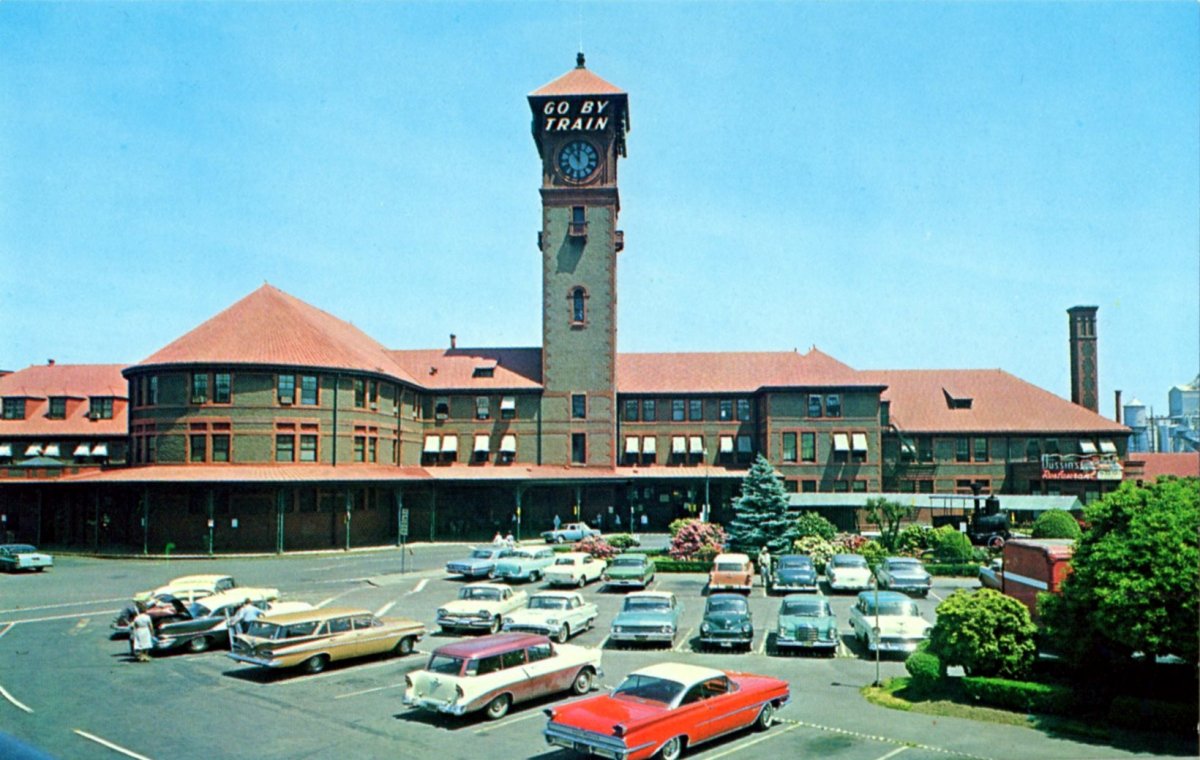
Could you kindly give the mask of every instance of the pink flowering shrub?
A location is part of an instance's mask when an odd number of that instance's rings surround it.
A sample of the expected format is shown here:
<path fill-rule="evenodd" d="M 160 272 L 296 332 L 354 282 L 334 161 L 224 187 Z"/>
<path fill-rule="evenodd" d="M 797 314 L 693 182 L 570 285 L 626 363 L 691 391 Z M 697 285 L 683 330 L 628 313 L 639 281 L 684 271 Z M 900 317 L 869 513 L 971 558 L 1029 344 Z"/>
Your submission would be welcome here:
<path fill-rule="evenodd" d="M 672 540 L 668 553 L 673 559 L 682 560 L 710 561 L 723 550 L 726 540 L 725 530 L 718 524 L 704 522 L 694 518 L 683 523 Z"/>
<path fill-rule="evenodd" d="M 617 548 L 611 545 L 603 537 L 597 536 L 589 536 L 574 544 L 573 551 L 587 553 L 598 559 L 607 560 L 615 556 L 620 552 Z"/>

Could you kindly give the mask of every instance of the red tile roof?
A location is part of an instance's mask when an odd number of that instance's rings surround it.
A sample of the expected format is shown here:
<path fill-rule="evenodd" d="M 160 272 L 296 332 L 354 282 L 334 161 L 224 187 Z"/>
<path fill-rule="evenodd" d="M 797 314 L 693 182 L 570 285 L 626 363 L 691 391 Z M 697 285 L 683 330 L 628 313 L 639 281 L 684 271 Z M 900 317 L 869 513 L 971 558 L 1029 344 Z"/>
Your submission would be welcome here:
<path fill-rule="evenodd" d="M 577 67 L 530 93 L 531 97 L 544 96 L 626 94 L 623 90 L 609 83 L 579 64 Z"/>
<path fill-rule="evenodd" d="M 422 386 L 429 389 L 452 390 L 541 389 L 541 348 L 508 348 L 486 349 L 457 348 L 444 349 L 393 350 L 389 352 L 391 358 Z M 476 369 L 483 367 L 492 367 L 492 377 L 476 376 Z"/>
<path fill-rule="evenodd" d="M 1131 453 L 1127 456 L 1129 460 L 1144 462 L 1143 479 L 1147 481 L 1152 481 L 1162 476 L 1191 477 L 1200 477 L 1200 452 L 1187 452 L 1183 453 Z"/>
<path fill-rule="evenodd" d="M 251 465 L 228 464 L 224 465 L 150 465 L 84 473 L 59 479 L 60 481 L 118 483 L 207 483 L 218 482 L 285 483 L 425 480 L 429 477 L 423 468 L 358 465 L 277 465 L 273 464 Z"/>
<path fill-rule="evenodd" d="M 891 402 L 890 418 L 892 423 L 904 432 L 1088 433 L 1116 435 L 1127 435 L 1130 429 L 998 369 L 986 370 L 887 370 L 863 371 L 858 374 L 887 387 L 881 398 Z M 953 398 L 970 400 L 970 408 L 950 408 L 947 393 Z"/>
<path fill-rule="evenodd" d="M 392 358 L 388 350 L 356 327 L 271 286 L 265 285 L 139 363 L 138 367 L 179 364 L 276 365 L 351 370 L 388 375 L 411 382 L 411 378 Z"/>
<path fill-rule="evenodd" d="M 34 366 L 0 377 L 0 397 L 26 397 L 26 418 L 22 420 L 0 420 L 0 436 L 94 436 L 103 437 L 124 436 L 127 432 L 127 405 L 128 385 L 122 374 L 125 365 L 112 364 L 96 365 L 75 365 L 50 364 Z M 93 397 L 114 397 L 113 418 L 93 420 L 87 418 L 89 409 L 88 398 Z M 66 418 L 62 419 L 48 419 L 50 397 L 68 397 Z"/>
<path fill-rule="evenodd" d="M 735 352 L 619 354 L 617 358 L 618 389 L 622 393 L 715 393 L 724 392 L 751 393 L 763 388 L 788 387 L 833 387 L 872 386 L 880 384 L 814 348 L 805 354 L 794 352 Z"/>

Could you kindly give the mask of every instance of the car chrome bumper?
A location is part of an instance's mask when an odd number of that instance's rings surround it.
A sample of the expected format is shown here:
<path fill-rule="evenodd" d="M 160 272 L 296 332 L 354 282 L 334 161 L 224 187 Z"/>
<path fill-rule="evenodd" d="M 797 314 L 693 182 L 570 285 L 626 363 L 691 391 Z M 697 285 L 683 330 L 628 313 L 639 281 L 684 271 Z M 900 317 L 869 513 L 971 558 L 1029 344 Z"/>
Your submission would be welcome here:
<path fill-rule="evenodd" d="M 603 579 L 603 581 L 606 585 L 615 586 L 626 586 L 645 587 L 647 581 L 640 578 L 630 578 L 628 579 L 620 578 L 614 579 Z"/>
<path fill-rule="evenodd" d="M 816 583 L 809 584 L 795 583 L 773 583 L 770 588 L 775 591 L 798 591 L 802 592 L 817 591 L 818 587 Z"/>
<path fill-rule="evenodd" d="M 466 628 L 473 629 L 490 629 L 493 622 L 493 618 L 437 618 L 437 623 L 440 627 L 456 629 Z"/>
<path fill-rule="evenodd" d="M 726 591 L 732 591 L 749 593 L 753 590 L 751 585 L 721 584 L 709 584 L 709 592 Z"/>
<path fill-rule="evenodd" d="M 924 639 L 915 639 L 913 640 L 887 640 L 877 643 L 874 641 L 868 641 L 868 649 L 873 652 L 877 650 L 881 652 L 900 652 L 913 653 Z"/>
<path fill-rule="evenodd" d="M 776 648 L 795 648 L 818 649 L 836 649 L 838 643 L 837 639 L 830 640 L 824 639 L 802 639 L 788 638 L 777 634 L 775 642 Z"/>
<path fill-rule="evenodd" d="M 503 630 L 507 632 L 514 632 L 527 633 L 539 635 L 550 635 L 558 631 L 558 627 L 551 627 L 547 625 L 541 625 L 520 623 L 518 624 L 503 624 Z"/>
<path fill-rule="evenodd" d="M 552 722 L 543 730 L 547 744 L 567 748 L 581 754 L 618 760 L 623 760 L 633 754 L 650 746 L 646 745 L 632 748 L 627 748 L 622 740 L 612 737 L 559 725 Z"/>
<path fill-rule="evenodd" d="M 227 655 L 232 659 L 239 662 L 255 665 L 263 667 L 274 668 L 282 667 L 282 663 L 278 660 L 274 659 L 265 659 L 232 652 Z"/>
<path fill-rule="evenodd" d="M 632 632 L 610 633 L 609 638 L 610 641 L 626 642 L 649 642 L 670 643 L 674 641 L 675 635 L 675 631 L 667 633 L 663 632 Z"/>
<path fill-rule="evenodd" d="M 458 703 L 443 702 L 429 698 L 419 697 L 410 697 L 406 695 L 402 700 L 405 705 L 419 709 L 446 714 L 461 716 L 466 712 L 465 705 Z"/>

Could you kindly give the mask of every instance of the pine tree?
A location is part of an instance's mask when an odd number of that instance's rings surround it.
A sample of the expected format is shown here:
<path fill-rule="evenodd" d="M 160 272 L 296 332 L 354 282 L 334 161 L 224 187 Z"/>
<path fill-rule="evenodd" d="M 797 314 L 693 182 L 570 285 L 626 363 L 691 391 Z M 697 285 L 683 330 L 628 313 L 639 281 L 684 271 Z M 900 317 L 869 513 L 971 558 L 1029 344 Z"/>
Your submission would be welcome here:
<path fill-rule="evenodd" d="M 763 456 L 759 455 L 743 480 L 740 497 L 734 502 L 733 508 L 736 516 L 728 525 L 729 542 L 732 549 L 754 556 L 764 545 L 775 555 L 790 553 L 793 542 L 797 536 L 795 521 L 788 513 L 788 497 L 780 479 L 776 477 L 773 467 Z"/>

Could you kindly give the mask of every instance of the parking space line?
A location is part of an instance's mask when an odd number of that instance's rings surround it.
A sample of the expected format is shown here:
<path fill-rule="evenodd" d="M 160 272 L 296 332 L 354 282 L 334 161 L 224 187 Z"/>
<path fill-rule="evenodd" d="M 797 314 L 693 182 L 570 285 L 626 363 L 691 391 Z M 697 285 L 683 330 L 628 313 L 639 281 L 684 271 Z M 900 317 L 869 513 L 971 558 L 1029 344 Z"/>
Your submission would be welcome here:
<path fill-rule="evenodd" d="M 138 760 L 150 760 L 150 758 L 127 749 L 116 744 L 79 729 L 75 729 L 73 732 L 82 737 L 99 744 L 112 750 Z"/>
<path fill-rule="evenodd" d="M 13 705 L 27 713 L 33 713 L 33 710 L 15 698 L 6 690 L 0 685 L 0 694 Z"/>
<path fill-rule="evenodd" d="M 945 600 L 931 590 L 929 592 L 929 596 L 931 596 L 939 601 L 940 602 Z"/>
<path fill-rule="evenodd" d="M 761 644 L 757 649 L 756 653 L 760 655 L 765 653 L 767 645 L 768 640 L 770 637 L 769 631 L 765 631 L 763 639 Z"/>
<path fill-rule="evenodd" d="M 37 618 L 22 619 L 13 621 L 7 621 L 8 627 L 21 623 L 28 623 L 45 622 L 57 620 L 70 619 L 103 615 L 112 615 L 118 612 L 118 610 L 103 610 L 105 611 L 85 612 Z"/>
<path fill-rule="evenodd" d="M 776 731 L 763 734 L 758 737 L 731 747 L 723 752 L 710 756 L 708 760 L 713 760 L 737 753 L 749 748 L 762 742 L 782 735 L 799 727 L 801 724 L 791 724 Z"/>
<path fill-rule="evenodd" d="M 401 682 L 393 684 L 366 689 L 358 691 L 337 695 L 333 697 L 335 700 L 347 698 L 375 692 L 405 686 L 405 682 Z"/>
<path fill-rule="evenodd" d="M 690 651 L 690 635 L 694 629 L 694 627 L 692 627 L 682 636 L 679 644 L 671 649 L 676 652 L 681 652 L 685 651 L 683 647 L 687 646 Z"/>
<path fill-rule="evenodd" d="M 905 746 L 901 746 L 881 756 L 876 760 L 888 760 L 902 752 L 906 751 L 909 747 Z"/>
<path fill-rule="evenodd" d="M 338 670 L 326 671 L 318 674 L 306 675 L 299 675 L 281 680 L 271 682 L 270 686 L 278 686 L 296 683 L 308 683 L 325 678 L 359 672 L 365 670 L 385 666 L 395 666 L 395 662 L 388 660 L 379 661 L 379 662 L 357 665 L 350 669 L 346 670 Z"/>
<path fill-rule="evenodd" d="M 418 582 L 415 588 L 405 593 L 409 595 L 420 593 L 425 587 L 429 579 L 423 579 Z"/>
<path fill-rule="evenodd" d="M 0 629 L 0 637 L 3 637 L 16 623 L 7 623 L 1 631 Z"/>
<path fill-rule="evenodd" d="M 392 601 L 387 603 L 374 613 L 377 617 L 381 617 L 385 615 L 389 611 L 393 608 L 397 601 Z"/>
<path fill-rule="evenodd" d="M 496 730 L 507 727 L 507 726 L 533 718 L 544 717 L 544 715 L 539 709 L 498 723 L 492 724 L 475 732 L 478 735 L 484 735 Z"/>
<path fill-rule="evenodd" d="M 598 646 L 598 648 L 603 649 L 607 646 L 610 636 L 606 635 L 603 639 Z"/>
<path fill-rule="evenodd" d="M 76 602 L 54 604 L 8 609 L 0 609 L 0 614 L 13 613 L 27 613 L 32 611 L 52 609 L 77 606 L 85 606 L 99 604 L 104 604 L 115 602 L 129 601 L 127 597 L 119 597 Z"/>

